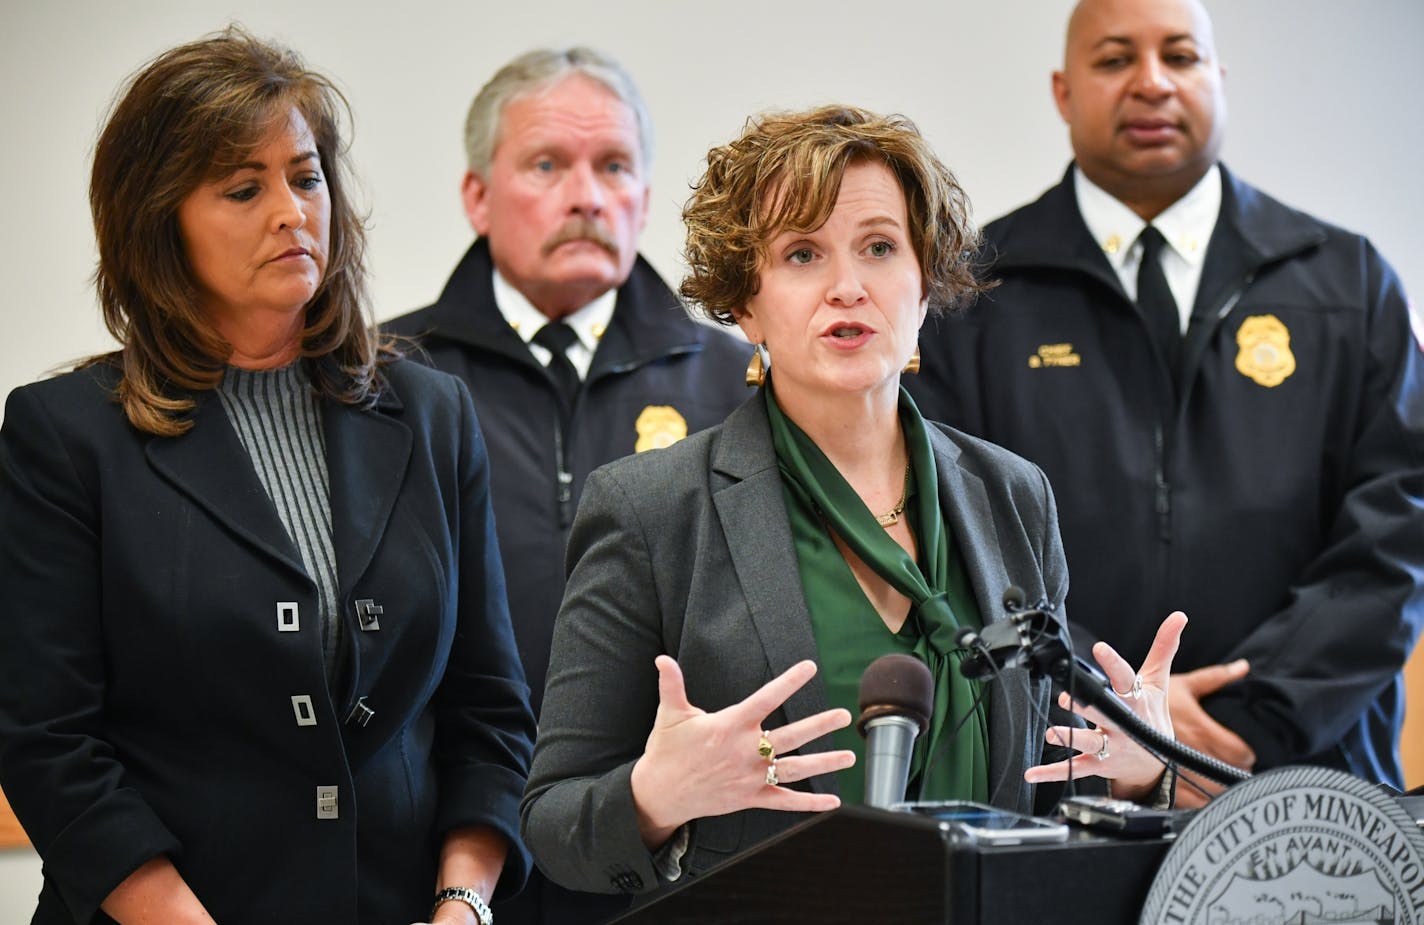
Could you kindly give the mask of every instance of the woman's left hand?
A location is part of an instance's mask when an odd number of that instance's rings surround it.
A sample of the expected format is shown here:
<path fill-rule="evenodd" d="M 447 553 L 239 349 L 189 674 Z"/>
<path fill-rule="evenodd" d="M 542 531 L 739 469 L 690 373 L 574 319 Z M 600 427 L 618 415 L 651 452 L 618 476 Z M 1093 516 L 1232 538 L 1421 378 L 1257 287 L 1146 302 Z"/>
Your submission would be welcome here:
<path fill-rule="evenodd" d="M 1071 774 L 1076 778 L 1095 776 L 1112 779 L 1114 796 L 1133 800 L 1147 795 L 1156 787 L 1164 771 L 1163 764 L 1094 708 L 1073 703 L 1066 692 L 1060 695 L 1059 704 L 1095 724 L 1098 728 L 1088 729 L 1053 726 L 1046 731 L 1045 740 L 1051 744 L 1068 746 L 1080 753 L 1072 760 Z M 1164 620 L 1140 669 L 1137 673 L 1108 643 L 1099 641 L 1092 652 L 1114 689 L 1139 716 L 1168 738 L 1174 734 L 1167 702 L 1171 668 L 1187 618 L 1178 610 Z M 1068 760 L 1032 767 L 1025 772 L 1026 781 L 1033 783 L 1068 779 L 1070 772 Z"/>

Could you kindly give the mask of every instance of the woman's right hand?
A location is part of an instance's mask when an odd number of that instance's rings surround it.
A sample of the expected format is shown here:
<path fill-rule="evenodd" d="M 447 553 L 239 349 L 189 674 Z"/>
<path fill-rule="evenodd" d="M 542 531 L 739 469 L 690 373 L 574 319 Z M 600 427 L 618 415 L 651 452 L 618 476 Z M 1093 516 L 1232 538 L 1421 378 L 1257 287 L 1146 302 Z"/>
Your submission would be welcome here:
<path fill-rule="evenodd" d="M 767 783 L 768 761 L 757 752 L 765 719 L 816 674 L 816 664 L 808 660 L 796 664 L 740 702 L 711 714 L 689 704 L 680 667 L 672 657 L 660 654 L 654 662 L 659 673 L 659 707 L 644 752 L 632 769 L 631 784 L 640 833 L 650 851 L 659 848 L 681 825 L 691 820 L 755 808 L 818 813 L 840 805 L 837 795 L 804 792 L 780 786 L 853 766 L 854 752 L 839 750 L 802 755 L 790 755 L 804 744 L 850 724 L 851 716 L 845 709 L 831 709 L 765 732 L 774 747 L 777 785 Z"/>

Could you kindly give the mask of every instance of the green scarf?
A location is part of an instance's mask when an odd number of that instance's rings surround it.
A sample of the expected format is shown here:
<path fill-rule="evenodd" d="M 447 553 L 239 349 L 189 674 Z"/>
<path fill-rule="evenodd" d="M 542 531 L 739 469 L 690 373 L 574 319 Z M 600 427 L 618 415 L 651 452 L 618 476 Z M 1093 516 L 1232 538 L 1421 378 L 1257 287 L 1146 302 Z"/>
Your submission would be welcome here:
<path fill-rule="evenodd" d="M 980 686 L 963 677 L 959 666 L 968 653 L 955 645 L 955 635 L 962 626 L 980 627 L 981 620 L 961 558 L 955 550 L 940 508 L 936 467 L 923 418 L 906 391 L 900 391 L 899 412 L 911 465 L 905 514 L 918 542 L 919 564 L 896 543 L 813 441 L 779 409 L 769 386 L 764 392 L 798 559 L 798 569 L 810 613 L 824 683 L 831 707 L 844 707 L 857 717 L 859 677 L 872 660 L 890 652 L 907 652 L 927 663 L 936 684 L 930 729 L 917 739 L 906 799 L 988 799 L 987 724 L 983 702 L 973 708 Z M 869 567 L 912 602 L 911 613 L 899 633 L 891 633 L 866 597 L 831 537 L 832 531 Z M 847 803 L 863 801 L 864 742 L 853 725 L 835 734 L 836 747 L 854 750 L 858 764 L 838 778 L 841 796 Z M 946 736 L 961 724 L 957 735 Z"/>

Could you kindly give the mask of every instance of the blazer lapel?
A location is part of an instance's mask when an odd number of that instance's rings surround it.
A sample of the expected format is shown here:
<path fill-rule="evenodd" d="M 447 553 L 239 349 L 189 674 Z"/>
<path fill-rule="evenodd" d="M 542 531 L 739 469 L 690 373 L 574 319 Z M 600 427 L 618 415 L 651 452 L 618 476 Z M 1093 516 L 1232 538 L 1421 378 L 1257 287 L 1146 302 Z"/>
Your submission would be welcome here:
<path fill-rule="evenodd" d="M 978 476 L 964 472 L 958 464 L 959 450 L 947 436 L 932 425 L 927 428 L 936 462 L 937 480 L 941 509 L 944 513 L 953 541 L 961 551 L 983 622 L 987 623 L 1002 618 L 1002 597 L 1010 582 L 1005 571 L 988 496 L 982 480 Z"/>
<path fill-rule="evenodd" d="M 323 405 L 323 423 L 330 488 L 333 538 L 340 586 L 339 602 L 344 601 L 367 568 L 383 536 L 406 473 L 413 439 L 407 426 L 382 412 L 399 411 L 402 404 L 387 388 L 376 409 L 361 409 L 330 403 Z"/>
<path fill-rule="evenodd" d="M 935 457 L 941 505 L 955 542 L 962 552 L 983 623 L 1004 619 L 1003 593 L 1013 583 L 1004 562 L 984 481 L 958 466 L 959 450 L 948 437 L 931 425 L 928 432 Z M 1041 740 L 1040 726 L 1034 720 L 1046 712 L 1046 685 L 1032 684 L 1025 668 L 1009 668 L 1001 672 L 988 697 L 988 716 L 990 803 L 1023 812 L 1032 810 L 1032 790 L 1024 781 L 1022 775 Z"/>
<path fill-rule="evenodd" d="M 740 587 L 773 676 L 778 675 L 803 659 L 819 660 L 808 609 L 802 589 L 778 468 L 763 401 L 759 396 L 739 407 L 725 422 L 711 461 L 714 478 L 723 480 L 720 486 L 714 481 L 713 498 Z M 794 721 L 828 709 L 823 685 L 817 676 L 790 697 L 783 707 L 788 721 Z M 834 789 L 833 775 L 821 775 L 811 780 L 812 788 L 826 793 Z M 832 745 L 827 738 L 802 748 L 804 752 L 828 750 Z"/>
<path fill-rule="evenodd" d="M 281 563 L 305 576 L 305 569 L 298 551 L 290 538 L 216 395 L 209 393 L 197 396 L 193 428 L 179 437 L 155 437 L 146 444 L 146 454 L 150 464 L 163 478 L 243 539 L 262 550 Z"/>

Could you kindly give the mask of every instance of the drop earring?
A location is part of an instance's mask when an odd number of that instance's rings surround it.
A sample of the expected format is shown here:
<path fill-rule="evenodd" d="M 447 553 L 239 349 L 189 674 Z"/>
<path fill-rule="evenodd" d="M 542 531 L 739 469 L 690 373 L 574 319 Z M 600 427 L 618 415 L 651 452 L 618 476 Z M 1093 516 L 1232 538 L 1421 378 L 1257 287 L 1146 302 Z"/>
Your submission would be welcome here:
<path fill-rule="evenodd" d="M 920 371 L 921 365 L 921 358 L 920 349 L 918 343 L 913 353 L 903 368 L 903 372 L 907 374 L 916 374 Z"/>
<path fill-rule="evenodd" d="M 753 344 L 754 351 L 745 372 L 745 382 L 747 386 L 755 388 L 763 385 L 765 381 L 765 365 L 760 344 Z"/>

